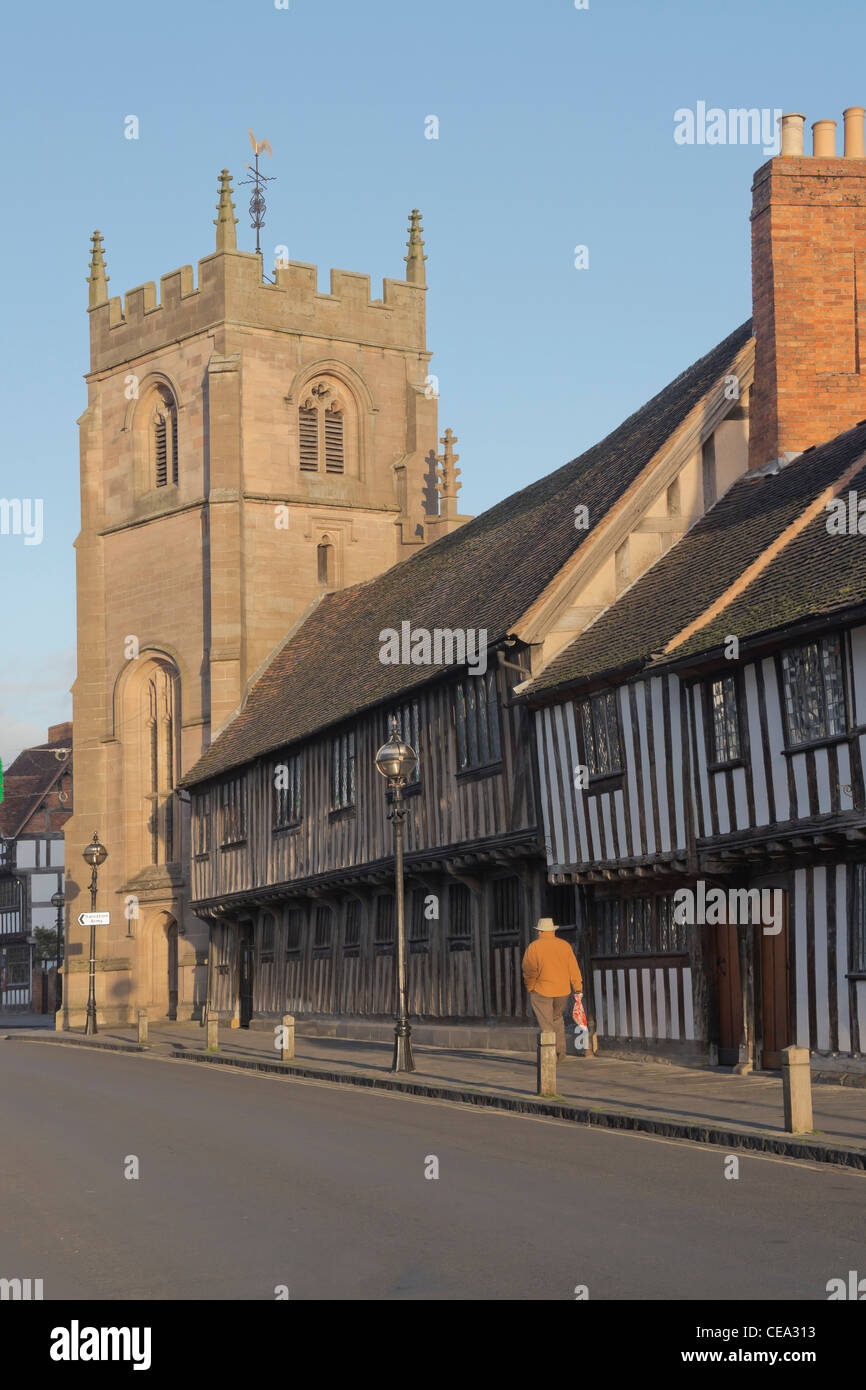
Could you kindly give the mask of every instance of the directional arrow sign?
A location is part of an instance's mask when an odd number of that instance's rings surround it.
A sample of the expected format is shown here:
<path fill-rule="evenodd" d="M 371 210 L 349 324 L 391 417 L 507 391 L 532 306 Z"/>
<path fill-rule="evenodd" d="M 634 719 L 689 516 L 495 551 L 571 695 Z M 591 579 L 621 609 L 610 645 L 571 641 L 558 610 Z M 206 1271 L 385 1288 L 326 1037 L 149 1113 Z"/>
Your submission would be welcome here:
<path fill-rule="evenodd" d="M 107 912 L 87 912 L 78 914 L 78 921 L 81 926 L 102 926 L 110 924 L 110 914 Z"/>

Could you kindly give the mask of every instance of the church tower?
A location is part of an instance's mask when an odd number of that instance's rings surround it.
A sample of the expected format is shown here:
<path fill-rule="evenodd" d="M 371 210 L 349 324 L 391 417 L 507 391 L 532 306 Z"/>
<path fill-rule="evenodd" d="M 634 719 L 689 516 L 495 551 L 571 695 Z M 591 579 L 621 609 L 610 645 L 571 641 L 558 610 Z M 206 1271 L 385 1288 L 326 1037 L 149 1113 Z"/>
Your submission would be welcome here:
<path fill-rule="evenodd" d="M 260 255 L 238 251 L 230 174 L 224 170 L 219 179 L 215 251 L 199 261 L 197 281 L 188 265 L 148 284 L 110 298 L 101 235 L 94 233 L 88 281 L 91 351 L 87 407 L 81 419 L 81 529 L 77 541 L 78 668 L 74 688 L 75 815 L 66 827 L 69 915 L 64 1021 L 74 1027 L 83 1024 L 88 982 L 88 932 L 76 920 L 90 905 L 82 851 L 96 830 L 109 853 L 99 872 L 98 910 L 110 912 L 110 926 L 96 928 L 96 992 L 99 1024 L 129 1021 L 144 1007 L 152 1016 L 195 1017 L 205 996 L 207 928 L 188 911 L 189 821 L 175 784 L 237 709 L 255 672 L 322 593 L 371 578 L 451 527 L 441 517 L 436 478 L 437 401 L 430 384 L 425 318 L 426 273 L 420 214 L 411 213 L 405 279 L 385 279 L 382 298 L 373 300 L 368 275 L 334 269 L 328 293 L 320 293 L 315 265 L 278 261 L 272 284 L 265 280 Z"/>

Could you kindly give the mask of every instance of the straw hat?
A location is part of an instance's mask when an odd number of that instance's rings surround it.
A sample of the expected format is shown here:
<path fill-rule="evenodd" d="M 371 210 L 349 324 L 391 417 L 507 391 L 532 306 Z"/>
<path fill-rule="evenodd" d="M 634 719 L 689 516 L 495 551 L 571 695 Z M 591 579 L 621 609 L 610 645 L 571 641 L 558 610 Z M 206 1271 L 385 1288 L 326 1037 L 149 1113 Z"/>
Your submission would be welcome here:
<path fill-rule="evenodd" d="M 540 932 L 554 932 L 557 928 L 552 918 L 547 917 L 545 918 L 540 918 L 537 923 L 536 930 Z"/>

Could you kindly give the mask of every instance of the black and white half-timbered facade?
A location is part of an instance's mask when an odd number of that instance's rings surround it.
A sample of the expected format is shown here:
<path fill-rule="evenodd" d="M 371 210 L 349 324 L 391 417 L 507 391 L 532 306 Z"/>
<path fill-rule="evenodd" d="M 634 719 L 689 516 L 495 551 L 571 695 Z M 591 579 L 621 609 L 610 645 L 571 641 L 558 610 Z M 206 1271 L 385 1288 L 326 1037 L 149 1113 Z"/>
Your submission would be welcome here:
<path fill-rule="evenodd" d="M 222 1019 L 243 1027 L 293 1012 L 302 1027 L 384 1036 L 395 1009 L 395 913 L 392 826 L 375 752 L 388 738 L 391 718 L 420 755 L 417 775 L 406 789 L 406 867 L 409 998 L 415 1026 L 482 1043 L 509 1031 L 506 1046 L 535 1046 L 519 964 L 539 915 L 553 915 L 567 937 L 577 938 L 578 893 L 548 880 L 532 715 L 513 693 L 608 603 L 619 588 L 658 558 L 705 508 L 708 474 L 724 488 L 747 467 L 744 402 L 751 381 L 753 345 L 747 322 L 593 449 L 366 584 L 322 596 L 250 686 L 243 704 L 180 785 L 192 801 L 191 904 L 210 927 L 207 1000 Z"/>
<path fill-rule="evenodd" d="M 810 1048 L 817 1070 L 866 1076 L 866 538 L 839 519 L 856 515 L 856 496 L 866 497 L 866 423 L 788 462 L 753 470 L 737 481 L 668 553 L 520 692 L 535 708 L 541 803 L 550 880 L 579 886 L 584 912 L 588 991 L 598 1048 L 776 1069 L 788 1044 Z"/>
<path fill-rule="evenodd" d="M 65 887 L 65 849 L 63 827 L 72 810 L 72 725 L 64 724 L 49 728 L 47 743 L 23 750 L 5 772 L 3 800 L 0 804 L 0 1012 L 17 1013 L 43 1009 L 40 989 L 33 990 L 35 929 L 56 930 L 57 912 L 50 898 Z"/>

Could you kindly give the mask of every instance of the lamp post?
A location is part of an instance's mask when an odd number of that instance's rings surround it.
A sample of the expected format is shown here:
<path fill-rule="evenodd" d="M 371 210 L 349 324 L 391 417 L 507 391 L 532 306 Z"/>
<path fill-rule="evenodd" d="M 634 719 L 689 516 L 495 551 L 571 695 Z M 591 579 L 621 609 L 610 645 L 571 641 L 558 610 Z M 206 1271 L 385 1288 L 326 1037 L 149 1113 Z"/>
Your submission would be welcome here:
<path fill-rule="evenodd" d="M 398 1004 L 392 1072 L 411 1072 L 415 1070 L 411 1044 L 411 1031 L 407 1011 L 405 918 L 404 911 L 403 832 L 406 809 L 402 790 L 417 765 L 418 758 L 414 749 L 399 738 L 396 719 L 392 719 L 390 740 L 377 751 L 376 768 L 385 777 L 392 794 L 392 804 L 388 816 L 394 825 L 395 848 L 395 876 L 397 931 L 397 972 Z"/>
<path fill-rule="evenodd" d="M 95 994 L 95 921 L 98 869 L 107 857 L 107 851 L 98 838 L 98 833 L 94 832 L 92 840 L 83 851 L 83 858 L 92 870 L 90 883 L 91 905 L 89 979 L 89 983 L 85 1030 L 85 1036 L 94 1035 L 98 1032 L 97 1025 Z"/>
<path fill-rule="evenodd" d="M 61 969 L 63 958 L 63 912 L 65 905 L 65 896 L 63 892 L 57 891 L 51 897 L 50 902 L 57 912 L 56 925 L 57 949 L 55 976 L 55 1013 L 59 1011 L 62 1001 L 62 982 Z"/>

